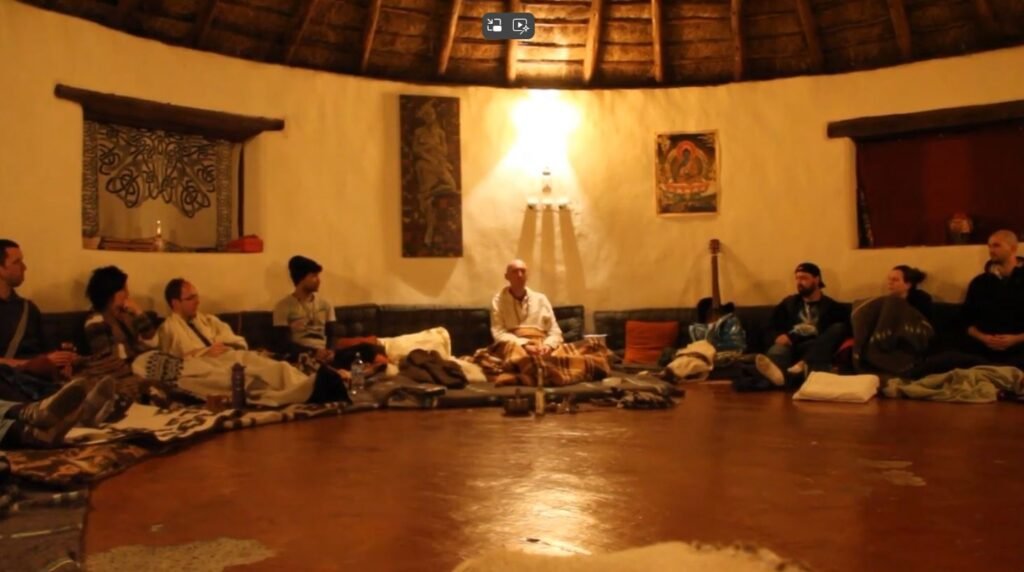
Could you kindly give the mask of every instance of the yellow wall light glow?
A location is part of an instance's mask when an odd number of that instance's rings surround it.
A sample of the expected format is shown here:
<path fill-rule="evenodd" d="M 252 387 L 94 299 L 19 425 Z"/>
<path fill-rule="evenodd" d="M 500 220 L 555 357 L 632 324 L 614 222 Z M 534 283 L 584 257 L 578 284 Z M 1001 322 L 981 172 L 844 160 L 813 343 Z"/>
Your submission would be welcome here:
<path fill-rule="evenodd" d="M 552 90 L 531 90 L 526 98 L 513 108 L 512 116 L 518 135 L 517 141 L 510 151 L 511 162 L 526 173 L 539 175 L 546 166 L 556 173 L 566 173 L 569 169 L 568 155 L 569 137 L 579 124 L 580 116 L 579 111 L 573 104 L 562 99 L 560 92 Z"/>

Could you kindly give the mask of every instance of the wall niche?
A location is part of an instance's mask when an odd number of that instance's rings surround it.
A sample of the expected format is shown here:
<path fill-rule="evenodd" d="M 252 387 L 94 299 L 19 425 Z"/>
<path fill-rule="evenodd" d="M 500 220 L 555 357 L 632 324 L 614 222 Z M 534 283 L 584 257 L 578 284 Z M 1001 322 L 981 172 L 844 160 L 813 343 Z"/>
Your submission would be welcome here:
<path fill-rule="evenodd" d="M 81 104 L 83 111 L 82 233 L 85 249 L 141 251 L 220 252 L 247 250 L 247 241 L 238 241 L 245 233 L 244 209 L 245 197 L 244 176 L 245 142 L 265 131 L 283 130 L 285 121 L 198 109 L 57 85 L 55 96 Z"/>

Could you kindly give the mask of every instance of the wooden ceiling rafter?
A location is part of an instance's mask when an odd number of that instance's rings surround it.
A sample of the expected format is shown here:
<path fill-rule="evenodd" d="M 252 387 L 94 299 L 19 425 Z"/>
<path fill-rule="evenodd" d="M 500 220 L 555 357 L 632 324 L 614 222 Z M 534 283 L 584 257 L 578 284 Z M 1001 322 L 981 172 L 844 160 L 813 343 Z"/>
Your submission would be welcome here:
<path fill-rule="evenodd" d="M 910 61 L 913 57 L 913 52 L 910 28 L 905 5 L 903 0 L 887 0 L 891 19 L 901 57 L 905 61 Z"/>
<path fill-rule="evenodd" d="M 368 67 L 375 37 L 379 22 L 382 0 L 371 0 L 369 12 L 365 27 L 363 38 L 364 38 L 360 68 L 361 72 L 365 73 Z"/>
<path fill-rule="evenodd" d="M 205 0 L 201 7 L 195 24 L 191 42 L 192 46 L 201 49 L 204 45 L 208 34 L 214 20 L 215 20 L 218 7 L 218 0 Z"/>
<path fill-rule="evenodd" d="M 600 43 L 600 34 L 602 23 L 603 0 L 591 0 L 585 50 L 583 70 L 583 80 L 584 84 L 589 85 L 593 77 L 599 51 Z"/>
<path fill-rule="evenodd" d="M 296 50 L 301 43 L 304 36 L 308 28 L 313 15 L 321 0 L 301 0 L 301 4 L 290 32 L 286 50 L 282 61 L 287 65 L 291 64 Z"/>
<path fill-rule="evenodd" d="M 439 55 L 438 68 L 438 76 L 443 78 L 446 74 L 457 32 L 459 20 L 462 8 L 463 0 L 452 0 L 452 7 L 441 50 Z"/>
<path fill-rule="evenodd" d="M 796 0 L 797 7 L 802 29 L 807 46 L 811 65 L 811 70 L 816 73 L 821 72 L 824 68 L 824 55 L 820 39 L 817 28 L 817 23 L 809 0 Z"/>
<path fill-rule="evenodd" d="M 663 29 L 662 0 L 651 0 L 652 49 L 653 65 L 653 73 L 655 81 L 660 84 L 664 82 L 665 76 L 665 69 L 663 57 L 663 48 L 664 44 Z"/>
<path fill-rule="evenodd" d="M 744 48 L 742 22 L 742 0 L 731 0 L 730 11 L 730 18 L 733 48 L 733 77 L 734 81 L 741 81 L 744 74 Z"/>
<path fill-rule="evenodd" d="M 518 49 L 518 40 L 508 40 L 507 47 L 506 76 L 506 80 L 507 84 L 511 85 L 515 83 L 517 79 Z M 508 12 L 522 12 L 522 4 L 521 0 L 508 0 Z"/>

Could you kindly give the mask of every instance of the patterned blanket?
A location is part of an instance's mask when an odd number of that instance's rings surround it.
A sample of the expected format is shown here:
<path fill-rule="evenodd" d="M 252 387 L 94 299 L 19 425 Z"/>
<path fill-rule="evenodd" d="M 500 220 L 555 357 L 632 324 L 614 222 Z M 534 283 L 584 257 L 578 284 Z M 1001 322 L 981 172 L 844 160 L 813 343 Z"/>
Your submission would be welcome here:
<path fill-rule="evenodd" d="M 96 481 L 120 472 L 141 460 L 152 455 L 165 453 L 206 434 L 269 424 L 340 415 L 344 412 L 374 408 L 372 404 L 349 406 L 342 409 L 340 404 L 298 404 L 275 410 L 251 411 L 239 416 L 233 411 L 214 413 L 199 408 L 186 408 L 171 410 L 137 404 L 133 404 L 123 419 L 96 429 L 74 428 L 67 438 L 77 446 L 54 450 L 18 450 L 5 453 L 12 475 L 24 480 L 62 486 L 78 485 Z"/>
<path fill-rule="evenodd" d="M 883 296 L 860 301 L 854 304 L 851 317 L 854 340 L 853 358 L 855 367 L 860 371 L 902 374 L 910 370 L 923 356 L 934 334 L 932 326 L 923 315 L 905 300 L 894 296 Z"/>
<path fill-rule="evenodd" d="M 605 346 L 597 341 L 588 339 L 577 342 L 562 344 L 546 356 L 537 356 L 530 354 L 520 345 L 510 342 L 497 342 L 486 348 L 480 349 L 472 356 L 471 360 L 481 366 L 487 376 L 496 386 L 515 385 L 536 386 L 539 372 L 543 374 L 543 385 L 551 387 L 565 386 L 586 381 L 598 381 L 608 376 L 611 372 L 608 358 L 611 353 Z"/>

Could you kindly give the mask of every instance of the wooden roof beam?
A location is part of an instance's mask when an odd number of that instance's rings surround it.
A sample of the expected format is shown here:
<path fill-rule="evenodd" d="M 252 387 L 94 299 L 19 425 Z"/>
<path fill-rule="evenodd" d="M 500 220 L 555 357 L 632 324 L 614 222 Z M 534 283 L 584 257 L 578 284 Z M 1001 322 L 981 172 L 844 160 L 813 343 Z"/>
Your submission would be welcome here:
<path fill-rule="evenodd" d="M 201 6 L 194 29 L 191 43 L 194 47 L 201 48 L 203 45 L 210 28 L 216 16 L 217 8 L 218 4 L 217 0 L 205 0 L 205 3 Z"/>
<path fill-rule="evenodd" d="M 295 22 L 291 30 L 290 37 L 283 60 L 286 65 L 290 64 L 297 48 L 301 43 L 303 37 L 309 25 L 313 13 L 321 0 L 303 0 L 295 19 Z"/>
<path fill-rule="evenodd" d="M 517 78 L 518 40 L 509 40 L 508 43 L 507 57 L 506 78 L 508 84 L 514 84 Z M 509 12 L 522 12 L 522 4 L 521 0 L 509 0 Z"/>
<path fill-rule="evenodd" d="M 111 14 L 109 23 L 112 27 L 121 28 L 127 23 L 137 10 L 141 0 L 119 0 L 116 11 Z"/>
<path fill-rule="evenodd" d="M 983 29 L 986 36 L 990 38 L 1001 36 L 1002 34 L 989 0 L 974 0 L 974 6 Z"/>
<path fill-rule="evenodd" d="M 905 7 L 903 0 L 888 0 L 889 10 L 901 56 L 904 61 L 908 61 L 912 59 L 912 46 L 910 29 Z"/>
<path fill-rule="evenodd" d="M 797 7 L 809 53 L 811 63 L 812 71 L 819 72 L 823 70 L 824 66 L 824 57 L 819 35 L 814 14 L 810 5 L 810 0 L 796 0 Z"/>
<path fill-rule="evenodd" d="M 589 84 L 593 76 L 598 54 L 600 41 L 601 17 L 603 4 L 603 0 L 591 0 L 589 19 L 584 58 L 583 75 L 584 83 Z"/>
<path fill-rule="evenodd" d="M 438 66 L 438 75 L 441 77 L 445 76 L 457 31 L 457 26 L 462 6 L 463 0 L 452 0 L 452 7 L 447 29 L 439 59 Z"/>
<path fill-rule="evenodd" d="M 742 80 L 744 69 L 744 50 L 742 32 L 742 0 L 731 0 L 730 14 L 731 18 L 731 27 L 733 40 L 734 56 L 733 77 L 736 82 Z"/>
<path fill-rule="evenodd" d="M 375 35 L 379 20 L 382 0 L 372 0 L 364 34 L 364 40 L 362 57 L 360 69 L 362 73 L 367 70 L 373 45 Z"/>
<path fill-rule="evenodd" d="M 651 0 L 652 28 L 652 33 L 654 78 L 657 83 L 664 83 L 663 37 L 662 0 Z"/>

